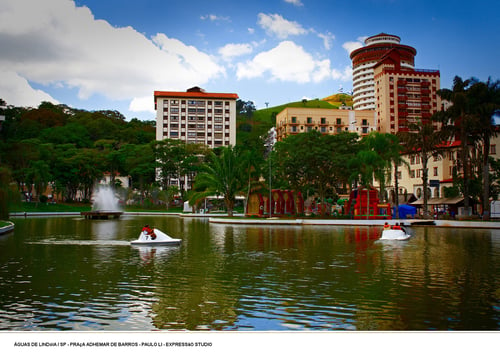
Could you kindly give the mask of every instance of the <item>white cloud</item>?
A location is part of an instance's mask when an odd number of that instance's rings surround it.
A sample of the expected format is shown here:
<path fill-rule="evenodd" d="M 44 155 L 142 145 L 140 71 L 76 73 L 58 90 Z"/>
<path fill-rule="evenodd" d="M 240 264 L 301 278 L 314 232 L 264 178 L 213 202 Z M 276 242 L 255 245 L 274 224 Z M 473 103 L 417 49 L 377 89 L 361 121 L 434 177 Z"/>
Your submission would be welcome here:
<path fill-rule="evenodd" d="M 323 40 L 323 43 L 326 50 L 330 50 L 331 49 L 331 45 L 335 37 L 332 33 L 328 32 L 325 34 L 319 33 L 317 36 Z"/>
<path fill-rule="evenodd" d="M 303 6 L 303 3 L 299 0 L 283 0 L 287 3 L 294 4 L 292 5 L 299 6 Z"/>
<path fill-rule="evenodd" d="M 47 101 L 58 105 L 59 102 L 46 93 L 40 90 L 36 90 L 32 88 L 26 79 L 11 71 L 4 71 L 0 70 L 0 98 L 6 101 L 8 105 L 32 107 L 37 107 L 43 101 Z"/>
<path fill-rule="evenodd" d="M 325 60 L 317 62 L 315 70 L 312 75 L 312 80 L 316 83 L 323 81 L 323 80 L 331 78 L 332 71 L 330 69 L 330 61 L 329 59 L 325 59 Z"/>
<path fill-rule="evenodd" d="M 225 74 L 225 69 L 217 64 L 209 55 L 163 34 L 158 34 L 150 39 L 130 27 L 116 28 L 103 20 L 96 20 L 87 7 L 76 7 L 72 1 L 56 0 L 33 1 L 28 0 L 2 0 L 0 7 L 0 62 L 0 72 L 12 74 L 2 78 L 2 87 L 0 87 L 0 98 L 12 98 L 7 102 L 33 105 L 33 101 L 49 100 L 50 96 L 30 87 L 29 82 L 56 87 L 76 88 L 80 99 L 85 100 L 96 94 L 115 100 L 129 100 L 151 96 L 154 90 L 170 89 L 175 90 L 184 90 L 194 85 L 202 85 L 212 79 Z M 131 108 L 136 108 L 137 103 L 131 104 Z"/>
<path fill-rule="evenodd" d="M 332 78 L 332 73 L 330 69 L 330 60 L 317 61 L 301 47 L 290 41 L 283 41 L 276 47 L 268 51 L 259 53 L 252 60 L 237 64 L 237 79 L 247 79 L 262 77 L 269 73 L 271 80 L 287 81 L 300 83 L 319 82 L 328 78 Z"/>
<path fill-rule="evenodd" d="M 342 46 L 349 54 L 353 51 L 359 48 L 364 46 L 364 40 L 367 38 L 365 37 L 360 37 L 356 40 L 358 41 L 351 41 L 345 42 Z"/>
<path fill-rule="evenodd" d="M 146 112 L 155 113 L 152 95 L 151 96 L 139 97 L 133 98 L 129 106 L 129 110 L 133 112 Z"/>
<path fill-rule="evenodd" d="M 248 44 L 236 44 L 230 43 L 232 44 L 228 44 L 223 47 L 219 48 L 218 53 L 227 61 L 229 61 L 235 57 L 236 57 L 252 53 L 253 50 L 252 45 Z"/>
<path fill-rule="evenodd" d="M 343 71 L 339 71 L 335 69 L 332 70 L 332 78 L 336 80 L 347 81 L 352 81 L 352 67 L 350 66 L 346 66 Z"/>
<path fill-rule="evenodd" d="M 225 21 L 230 22 L 230 18 L 228 17 L 220 16 L 213 14 L 206 14 L 208 15 L 204 15 L 200 16 L 200 19 L 204 20 L 208 20 L 213 22 L 220 21 Z"/>
<path fill-rule="evenodd" d="M 285 19 L 279 14 L 273 14 L 269 15 L 261 13 L 259 13 L 258 18 L 258 23 L 269 35 L 273 35 L 281 39 L 285 39 L 293 35 L 303 35 L 309 32 L 299 24 L 293 21 L 289 21 Z"/>

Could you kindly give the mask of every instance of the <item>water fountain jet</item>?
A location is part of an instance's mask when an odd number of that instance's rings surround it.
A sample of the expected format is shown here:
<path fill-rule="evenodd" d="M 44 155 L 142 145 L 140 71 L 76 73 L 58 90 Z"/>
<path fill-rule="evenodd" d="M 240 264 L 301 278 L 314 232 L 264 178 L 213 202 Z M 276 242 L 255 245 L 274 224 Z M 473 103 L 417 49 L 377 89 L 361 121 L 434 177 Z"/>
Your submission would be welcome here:
<path fill-rule="evenodd" d="M 92 201 L 93 203 L 91 211 L 81 212 L 81 214 L 87 219 L 115 219 L 120 217 L 123 212 L 119 209 L 118 200 L 113 189 L 109 186 L 98 186 L 94 191 L 92 195 Z"/>

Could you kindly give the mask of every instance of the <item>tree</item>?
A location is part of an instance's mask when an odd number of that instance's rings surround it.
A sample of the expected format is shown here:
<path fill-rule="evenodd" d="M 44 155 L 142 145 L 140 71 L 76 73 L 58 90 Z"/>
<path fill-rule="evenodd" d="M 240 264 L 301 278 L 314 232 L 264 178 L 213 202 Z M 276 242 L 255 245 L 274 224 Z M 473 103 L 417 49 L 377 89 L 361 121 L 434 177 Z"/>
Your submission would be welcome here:
<path fill-rule="evenodd" d="M 482 145 L 482 160 L 481 164 L 482 182 L 482 212 L 484 220 L 489 220 L 490 216 L 489 208 L 490 188 L 490 158 L 489 154 L 490 150 L 490 139 L 498 135 L 498 129 L 493 120 L 494 114 L 500 114 L 500 81 L 492 82 L 489 78 L 487 82 L 482 82 L 475 80 L 471 80 L 472 84 L 468 90 L 467 94 L 471 103 L 471 107 L 475 120 L 475 132 L 478 134 L 475 136 Z"/>
<path fill-rule="evenodd" d="M 40 201 L 40 197 L 46 190 L 51 178 L 50 169 L 48 162 L 44 160 L 38 160 L 30 163 L 30 166 L 27 171 L 26 180 L 27 180 L 26 184 L 33 185 L 36 193 L 38 202 Z"/>
<path fill-rule="evenodd" d="M 253 102 L 251 101 L 244 101 L 240 99 L 238 99 L 236 103 L 236 112 L 239 114 L 245 115 L 247 118 L 251 118 L 256 108 Z"/>
<path fill-rule="evenodd" d="M 9 204 L 13 203 L 18 196 L 17 194 L 16 196 L 10 185 L 12 181 L 10 170 L 4 166 L 0 166 L 0 219 L 8 220 L 9 216 Z"/>
<path fill-rule="evenodd" d="M 235 147 L 230 146 L 228 147 L 221 147 L 219 155 L 216 155 L 214 151 L 209 153 L 207 163 L 202 164 L 200 171 L 196 176 L 194 182 L 194 190 L 189 201 L 190 205 L 194 205 L 200 200 L 209 196 L 216 195 L 222 195 L 224 198 L 224 202 L 227 210 L 228 216 L 232 217 L 237 194 L 241 193 L 244 187 L 245 178 L 244 171 L 242 167 L 242 160 L 241 152 Z"/>
<path fill-rule="evenodd" d="M 142 144 L 144 145 L 126 144 L 119 150 L 124 159 L 125 170 L 132 178 L 133 187 L 137 188 L 140 192 L 141 201 L 143 204 L 147 192 L 155 181 L 155 171 L 156 167 L 155 156 L 153 148 L 153 144 Z"/>
<path fill-rule="evenodd" d="M 287 137 L 282 141 L 276 143 L 276 159 L 279 179 L 282 185 L 297 191 L 303 190 L 307 187 L 313 187 L 320 197 L 321 203 L 325 202 L 326 194 L 328 190 L 336 191 L 341 183 L 347 182 L 347 163 L 355 151 L 357 134 L 348 133 L 340 133 L 336 135 L 323 135 L 315 130 L 310 132 L 302 133 Z"/>
<path fill-rule="evenodd" d="M 467 96 L 467 90 L 471 84 L 471 80 L 463 80 L 457 75 L 453 81 L 453 86 L 452 90 L 446 89 L 439 90 L 438 93 L 442 99 L 449 101 L 452 105 L 446 110 L 446 114 L 449 121 L 448 125 L 454 126 L 456 131 L 454 135 L 460 142 L 460 158 L 459 163 L 462 170 L 463 185 L 464 207 L 467 213 L 469 209 L 470 185 L 470 180 L 471 170 L 469 156 L 469 145 L 472 145 L 473 121 L 470 110 L 470 102 Z"/>
<path fill-rule="evenodd" d="M 247 150 L 240 149 L 242 153 L 242 169 L 247 179 L 245 186 L 246 188 L 245 213 L 247 206 L 247 201 L 250 196 L 250 193 L 252 189 L 258 181 L 263 169 L 264 159 L 262 152 L 254 148 L 251 148 Z"/>
<path fill-rule="evenodd" d="M 366 148 L 375 152 L 379 155 L 382 160 L 383 165 L 375 169 L 374 174 L 380 184 L 380 190 L 381 200 L 386 200 L 382 196 L 385 191 L 385 184 L 390 178 L 390 169 L 394 166 L 395 173 L 394 174 L 396 197 L 396 208 L 398 205 L 398 200 L 397 196 L 398 190 L 397 166 L 401 164 L 402 160 L 401 155 L 403 148 L 397 136 L 389 133 L 372 132 L 367 136 L 363 137 L 361 141 Z"/>
<path fill-rule="evenodd" d="M 159 175 L 160 185 L 164 188 L 169 188 L 171 179 L 179 179 L 179 191 L 184 194 L 185 184 L 183 178 L 187 175 L 188 181 L 192 181 L 201 163 L 203 157 L 206 153 L 207 149 L 203 144 L 187 143 L 174 139 L 166 139 L 154 143 L 155 153 Z"/>

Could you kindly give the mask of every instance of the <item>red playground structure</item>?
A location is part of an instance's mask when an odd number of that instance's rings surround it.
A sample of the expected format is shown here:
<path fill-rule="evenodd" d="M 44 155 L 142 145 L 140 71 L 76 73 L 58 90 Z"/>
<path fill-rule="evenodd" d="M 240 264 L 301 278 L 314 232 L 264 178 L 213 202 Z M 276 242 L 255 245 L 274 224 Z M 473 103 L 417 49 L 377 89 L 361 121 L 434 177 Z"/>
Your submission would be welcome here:
<path fill-rule="evenodd" d="M 381 204 L 379 200 L 378 191 L 372 187 L 368 188 L 361 186 L 352 190 L 350 194 L 349 200 L 345 202 L 345 213 L 354 219 L 391 219 L 391 207 L 389 203 Z"/>

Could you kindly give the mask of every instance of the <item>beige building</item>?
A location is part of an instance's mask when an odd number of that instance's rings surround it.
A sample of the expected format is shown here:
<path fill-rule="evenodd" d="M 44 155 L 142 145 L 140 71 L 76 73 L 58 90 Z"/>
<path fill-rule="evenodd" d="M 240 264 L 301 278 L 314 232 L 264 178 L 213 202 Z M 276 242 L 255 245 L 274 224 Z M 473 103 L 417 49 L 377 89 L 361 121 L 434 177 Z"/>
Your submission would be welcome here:
<path fill-rule="evenodd" d="M 276 124 L 277 140 L 280 141 L 290 135 L 316 130 L 324 134 L 335 134 L 346 131 L 358 133 L 361 136 L 365 135 L 376 129 L 375 111 L 369 110 L 324 109 L 320 108 L 315 108 L 287 107 L 276 116 Z"/>
<path fill-rule="evenodd" d="M 154 91 L 156 118 L 156 139 L 161 140 L 168 138 L 181 140 L 187 143 L 199 143 L 204 144 L 211 148 L 236 144 L 236 101 L 239 95 L 232 93 L 209 93 L 198 87 L 194 87 L 184 92 L 160 91 Z"/>

